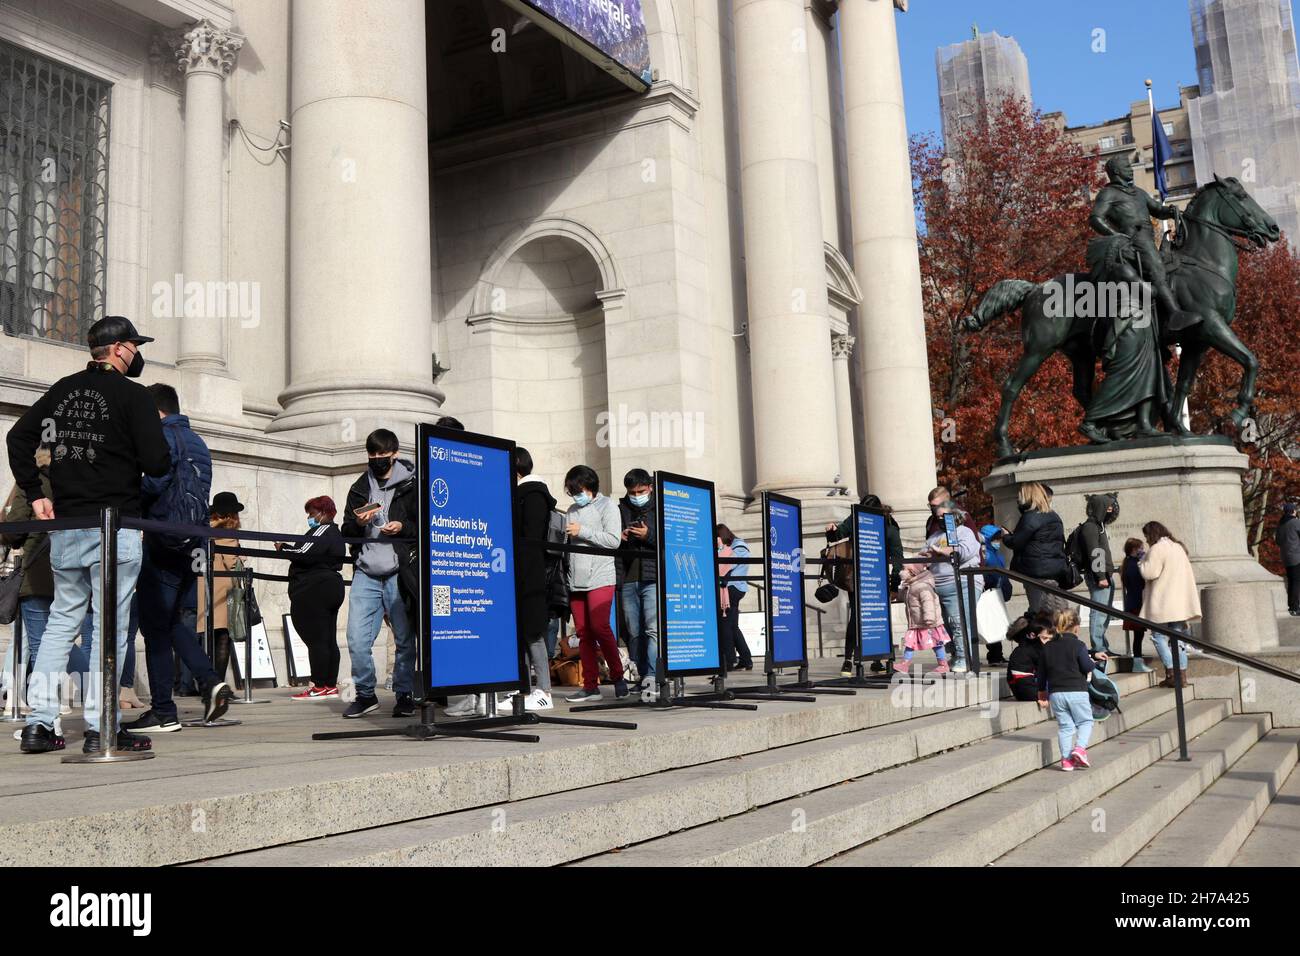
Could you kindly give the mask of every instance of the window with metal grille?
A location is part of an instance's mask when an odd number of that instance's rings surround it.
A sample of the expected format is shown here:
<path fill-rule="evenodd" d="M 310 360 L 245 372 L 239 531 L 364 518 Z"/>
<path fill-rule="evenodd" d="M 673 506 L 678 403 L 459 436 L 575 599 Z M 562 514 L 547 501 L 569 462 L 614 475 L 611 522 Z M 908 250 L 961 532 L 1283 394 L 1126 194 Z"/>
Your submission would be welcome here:
<path fill-rule="evenodd" d="M 35 336 L 79 344 L 84 343 L 87 328 L 104 315 L 106 258 L 107 178 L 110 84 L 0 40 L 0 322 L 7 334 Z"/>

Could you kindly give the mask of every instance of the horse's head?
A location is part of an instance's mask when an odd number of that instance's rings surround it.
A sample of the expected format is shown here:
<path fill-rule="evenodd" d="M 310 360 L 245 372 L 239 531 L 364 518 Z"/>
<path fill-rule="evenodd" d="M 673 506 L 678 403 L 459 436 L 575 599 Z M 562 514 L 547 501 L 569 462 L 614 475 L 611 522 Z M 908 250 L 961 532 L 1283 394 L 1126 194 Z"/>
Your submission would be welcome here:
<path fill-rule="evenodd" d="M 1218 225 L 1228 232 L 1251 241 L 1258 247 L 1262 248 L 1270 242 L 1278 242 L 1281 236 L 1279 225 L 1250 195 L 1236 177 L 1222 178 L 1215 173 L 1213 184 L 1207 184 L 1206 190 L 1212 189 L 1218 201 L 1210 211 Z"/>

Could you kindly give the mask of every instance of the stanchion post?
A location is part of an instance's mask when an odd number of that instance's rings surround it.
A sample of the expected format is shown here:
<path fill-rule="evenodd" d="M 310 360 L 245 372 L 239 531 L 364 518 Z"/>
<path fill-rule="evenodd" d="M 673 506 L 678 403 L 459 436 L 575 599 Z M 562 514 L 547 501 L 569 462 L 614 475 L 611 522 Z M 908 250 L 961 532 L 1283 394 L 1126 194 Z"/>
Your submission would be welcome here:
<path fill-rule="evenodd" d="M 977 606 L 978 600 L 975 585 L 975 573 L 967 573 L 967 586 L 969 617 L 971 621 L 971 629 L 974 633 L 970 635 L 969 645 L 971 650 L 971 657 L 968 665 L 972 673 L 978 676 L 980 672 L 980 666 L 979 643 Z"/>
<path fill-rule="evenodd" d="M 204 622 L 205 648 L 211 662 L 215 660 L 214 613 L 214 571 L 213 567 L 214 553 L 214 539 L 206 536 L 203 540 L 204 554 L 204 583 L 206 600 L 205 605 L 205 618 Z M 218 679 L 224 679 L 225 674 L 218 674 Z"/>
<path fill-rule="evenodd" d="M 965 600 L 963 599 L 959 555 L 955 547 L 950 557 L 953 570 L 955 587 L 961 625 L 963 633 L 961 646 L 964 647 L 967 659 L 967 668 L 971 667 L 970 660 L 973 650 L 971 639 L 971 630 Z M 954 648 L 958 643 L 954 641 Z"/>
<path fill-rule="evenodd" d="M 0 722 L 19 722 L 23 720 L 20 712 L 21 702 L 25 697 L 25 669 L 22 663 L 23 641 L 23 625 L 20 607 L 13 623 L 13 640 L 12 645 L 13 659 L 10 677 L 10 688 L 6 712 L 0 716 Z"/>
<path fill-rule="evenodd" d="M 1189 761 L 1188 744 L 1185 718 L 1182 671 L 1179 661 L 1180 657 L 1180 649 L 1178 637 L 1174 635 L 1169 637 L 1172 659 L 1172 666 L 1173 684 L 1175 692 L 1176 716 L 1179 741 L 1179 761 Z"/>

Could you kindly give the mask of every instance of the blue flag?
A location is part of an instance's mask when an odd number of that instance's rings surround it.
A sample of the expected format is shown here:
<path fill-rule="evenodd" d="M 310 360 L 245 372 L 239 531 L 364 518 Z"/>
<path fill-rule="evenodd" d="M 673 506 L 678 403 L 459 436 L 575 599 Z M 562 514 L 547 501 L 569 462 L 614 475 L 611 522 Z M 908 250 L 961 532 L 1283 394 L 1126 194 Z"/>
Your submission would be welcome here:
<path fill-rule="evenodd" d="M 1172 150 L 1158 112 L 1152 109 L 1153 162 L 1153 169 L 1156 187 L 1162 201 L 1167 197 L 1168 192 L 1165 165 L 1172 156 Z"/>

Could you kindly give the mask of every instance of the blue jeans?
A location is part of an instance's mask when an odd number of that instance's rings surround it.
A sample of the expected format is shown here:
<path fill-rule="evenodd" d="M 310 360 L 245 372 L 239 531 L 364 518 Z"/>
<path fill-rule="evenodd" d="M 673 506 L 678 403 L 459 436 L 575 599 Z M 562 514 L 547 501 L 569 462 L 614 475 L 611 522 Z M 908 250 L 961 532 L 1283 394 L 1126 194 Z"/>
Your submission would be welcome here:
<path fill-rule="evenodd" d="M 630 658 L 636 666 L 638 674 L 644 679 L 652 678 L 657 668 L 658 619 L 657 596 L 657 583 L 652 582 L 631 582 L 621 585 L 621 595 L 627 631 L 625 636 Z"/>
<path fill-rule="evenodd" d="M 966 660 L 966 651 L 961 624 L 962 618 L 961 607 L 967 603 L 967 596 L 954 578 L 947 578 L 935 582 L 935 588 L 940 600 L 945 627 L 953 643 L 953 653 L 954 665 L 964 664 Z M 974 609 L 966 607 L 967 619 L 973 618 Z M 980 595 L 977 590 L 976 599 Z"/>
<path fill-rule="evenodd" d="M 1168 670 L 1172 670 L 1173 663 L 1170 639 L 1166 636 L 1152 631 L 1151 637 L 1162 665 Z M 1191 635 L 1187 621 L 1182 622 L 1168 622 L 1164 625 L 1185 634 Z M 1185 673 L 1187 666 L 1186 645 L 1179 641 L 1179 666 Z"/>
<path fill-rule="evenodd" d="M 59 677 L 67 665 L 72 645 L 85 620 L 88 606 L 100 604 L 100 532 L 97 528 L 50 532 L 50 553 L 55 589 L 55 596 L 46 622 L 34 668 L 35 679 L 28 693 L 28 702 L 32 710 L 27 719 L 27 725 L 40 724 L 52 729 L 59 713 Z M 141 567 L 142 544 L 140 531 L 124 529 L 118 532 L 117 551 L 117 607 L 129 608 Z M 83 701 L 87 728 L 99 732 L 101 699 L 96 674 Z M 116 635 L 118 678 L 126 655 L 127 635 L 127 614 L 119 614 Z M 100 642 L 100 620 L 95 617 L 93 641 Z M 117 708 L 116 699 L 109 704 Z"/>
<path fill-rule="evenodd" d="M 94 666 L 93 647 L 93 620 L 95 612 L 93 606 L 87 613 L 81 632 L 82 639 L 80 645 L 74 645 L 70 656 L 69 673 L 88 673 Z M 135 641 L 138 630 L 138 593 L 131 603 L 128 622 L 128 640 L 126 653 L 121 661 L 122 667 L 119 684 L 120 688 L 133 688 L 135 681 Z M 47 612 L 49 603 L 47 599 L 41 599 L 46 600 Z"/>
<path fill-rule="evenodd" d="M 1092 652 L 1102 651 L 1110 652 L 1105 632 L 1110 620 L 1110 615 L 1091 610 L 1089 624 L 1089 633 Z M 1109 605 L 1113 602 L 1114 588 L 1112 583 L 1104 588 L 1095 589 L 1090 588 L 1089 593 L 1091 600 Z"/>
<path fill-rule="evenodd" d="M 150 708 L 157 717 L 173 720 L 177 718 L 177 708 L 173 698 L 174 662 L 178 656 L 194 675 L 202 691 L 206 692 L 220 681 L 199 643 L 192 619 L 185 614 L 187 601 L 196 591 L 197 577 L 185 561 L 170 560 L 149 555 L 143 563 L 139 581 L 140 603 L 140 626 L 144 637 L 151 698 Z"/>
<path fill-rule="evenodd" d="M 386 611 L 394 632 L 396 652 L 393 670 L 393 690 L 396 695 L 413 693 L 416 654 L 415 639 L 399 592 L 396 573 L 382 579 L 373 578 L 358 569 L 354 573 L 350 589 L 347 631 L 347 641 L 351 658 L 352 677 L 358 697 L 374 697 L 376 678 L 373 656 L 373 645 L 382 625 L 383 616 Z"/>
<path fill-rule="evenodd" d="M 1086 748 L 1089 741 L 1093 725 L 1092 707 L 1089 695 L 1085 690 L 1076 692 L 1054 692 L 1049 695 L 1050 708 L 1058 723 L 1058 740 L 1062 759 L 1067 758 L 1075 746 Z"/>
<path fill-rule="evenodd" d="M 548 660 L 555 657 L 556 648 L 558 644 L 561 621 L 559 617 L 553 615 L 549 618 L 545 640 L 547 651 Z"/>
<path fill-rule="evenodd" d="M 33 670 L 53 602 L 52 598 L 30 596 L 20 599 L 20 610 L 23 622 L 23 639 L 28 659 L 27 669 L 29 673 Z M 67 668 L 69 673 L 83 673 L 89 671 L 88 656 L 93 649 L 93 611 L 88 611 L 81 627 L 81 643 L 72 645 Z"/>

